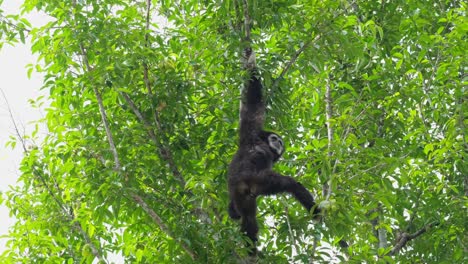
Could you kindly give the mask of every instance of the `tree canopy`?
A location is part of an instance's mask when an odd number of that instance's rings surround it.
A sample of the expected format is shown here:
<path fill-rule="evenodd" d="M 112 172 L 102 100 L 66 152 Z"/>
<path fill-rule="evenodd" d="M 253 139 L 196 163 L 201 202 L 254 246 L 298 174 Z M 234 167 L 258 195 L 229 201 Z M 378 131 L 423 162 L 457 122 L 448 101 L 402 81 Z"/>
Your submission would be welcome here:
<path fill-rule="evenodd" d="M 242 50 L 249 44 L 255 50 L 260 74 L 266 87 L 268 128 L 280 133 L 286 142 L 286 153 L 275 169 L 300 181 L 327 207 L 319 223 L 287 194 L 259 199 L 261 263 L 328 263 L 332 262 L 369 263 L 462 263 L 468 261 L 467 209 L 468 183 L 467 148 L 467 5 L 465 1 L 449 0 L 336 1 L 284 0 L 279 1 L 237 0 L 216 1 L 176 0 L 155 1 L 91 0 L 53 1 L 25 0 L 20 14 L 6 14 L 0 9 L 0 45 L 30 42 L 32 51 L 40 59 L 27 67 L 28 73 L 39 72 L 44 75 L 43 88 L 49 95 L 32 102 L 47 109 L 42 122 L 47 125 L 47 134 L 40 144 L 32 144 L 38 133 L 19 135 L 6 145 L 25 149 L 18 184 L 0 196 L 0 200 L 17 220 L 7 236 L 7 248 L 0 256 L 3 263 L 243 263 L 246 253 L 238 224 L 228 219 L 226 170 L 237 144 L 240 90 L 245 76 L 241 62 Z M 28 22 L 22 15 L 34 10 L 42 12 L 51 22 L 39 27 Z M 246 28 L 250 29 L 250 42 L 245 43 Z"/>

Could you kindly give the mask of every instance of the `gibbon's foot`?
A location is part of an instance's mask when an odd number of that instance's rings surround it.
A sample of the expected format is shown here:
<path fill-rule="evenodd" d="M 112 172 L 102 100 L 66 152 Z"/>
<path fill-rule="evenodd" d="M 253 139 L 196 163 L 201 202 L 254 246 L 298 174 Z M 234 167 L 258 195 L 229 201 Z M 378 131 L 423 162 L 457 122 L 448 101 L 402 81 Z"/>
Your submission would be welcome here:
<path fill-rule="evenodd" d="M 316 221 L 317 221 L 321 220 L 322 216 L 322 210 L 320 209 L 318 204 L 314 205 L 311 209 L 312 219 Z"/>
<path fill-rule="evenodd" d="M 228 209 L 228 213 L 231 219 L 238 220 L 241 218 L 241 215 L 240 215 L 235 207 L 233 202 L 231 201 L 229 204 Z"/>
<path fill-rule="evenodd" d="M 246 241 L 245 245 L 247 249 L 248 256 L 252 258 L 256 258 L 257 256 L 258 251 L 256 245 L 256 243 L 253 243 L 250 239 Z"/>
<path fill-rule="evenodd" d="M 334 200 L 324 200 L 319 203 L 315 205 L 312 207 L 313 211 L 313 219 L 316 220 L 321 220 L 324 214 L 325 210 L 333 208 Z"/>
<path fill-rule="evenodd" d="M 257 248 L 255 247 L 251 247 L 253 248 L 250 248 L 248 253 L 250 257 L 256 257 L 258 252 L 257 253 Z"/>
<path fill-rule="evenodd" d="M 268 252 L 265 252 L 257 248 L 257 242 L 253 243 L 250 242 L 252 241 L 247 240 L 245 245 L 247 250 L 248 256 L 250 260 L 255 260 L 265 258 L 268 254 Z M 255 263 L 257 262 L 252 262 Z"/>
<path fill-rule="evenodd" d="M 258 257 L 255 255 L 251 256 L 249 256 L 246 258 L 244 263 L 253 264 L 258 263 Z"/>

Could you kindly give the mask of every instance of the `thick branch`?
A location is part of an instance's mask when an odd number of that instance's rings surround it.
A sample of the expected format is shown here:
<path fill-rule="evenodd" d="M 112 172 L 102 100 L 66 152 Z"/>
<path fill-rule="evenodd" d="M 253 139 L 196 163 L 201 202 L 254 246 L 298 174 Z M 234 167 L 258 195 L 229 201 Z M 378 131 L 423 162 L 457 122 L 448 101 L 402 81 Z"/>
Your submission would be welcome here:
<path fill-rule="evenodd" d="M 70 222 L 74 222 L 73 227 L 78 230 L 78 232 L 82 235 L 85 240 L 86 244 L 90 247 L 92 253 L 99 261 L 99 263 L 107 263 L 104 258 L 103 258 L 101 253 L 93 243 L 91 240 L 91 239 L 88 234 L 84 231 L 81 225 L 79 222 L 74 220 L 74 218 L 70 220 L 72 221 Z"/>
<path fill-rule="evenodd" d="M 327 79 L 326 84 L 325 100 L 326 106 L 326 124 L 327 128 L 328 146 L 328 154 L 327 152 L 328 159 L 328 163 L 330 164 L 333 153 L 332 154 L 333 132 L 334 134 L 333 129 L 331 122 L 333 116 L 332 107 L 332 102 L 333 104 L 331 93 L 331 89 L 329 81 Z M 329 200 L 330 196 L 332 192 L 331 188 L 332 184 L 332 175 L 330 173 L 328 182 L 324 183 L 322 193 L 326 200 Z"/>
<path fill-rule="evenodd" d="M 372 216 L 373 213 L 377 213 L 376 217 L 370 220 L 371 223 L 374 236 L 378 239 L 377 248 L 386 248 L 387 246 L 387 233 L 385 228 L 379 227 L 382 221 L 383 217 L 383 213 L 382 204 L 378 202 L 378 206 L 368 212 L 368 216 Z"/>
<path fill-rule="evenodd" d="M 395 245 L 389 253 L 388 255 L 393 256 L 399 253 L 400 250 L 410 241 L 418 237 L 423 234 L 431 228 L 440 224 L 437 222 L 433 222 L 426 225 L 422 228 L 416 232 L 412 234 L 410 234 L 406 232 L 402 232 L 397 236 Z"/>
<path fill-rule="evenodd" d="M 248 47 L 250 47 L 251 37 L 251 19 L 249 14 L 248 5 L 248 0 L 243 0 L 242 2 L 244 13 L 244 24 L 245 36 L 245 40 L 247 43 Z"/>
<path fill-rule="evenodd" d="M 241 65 L 242 63 L 244 69 L 247 70 L 253 70 L 256 66 L 255 57 L 255 53 L 252 48 L 251 42 L 251 24 L 252 26 L 251 18 L 249 14 L 248 0 L 242 0 L 243 15 L 244 25 L 244 32 L 245 34 L 243 40 L 242 40 L 244 45 L 242 46 L 243 50 L 243 52 L 241 58 Z"/>
<path fill-rule="evenodd" d="M 378 240 L 379 240 L 378 244 L 378 248 L 386 248 L 387 246 L 387 230 L 384 228 L 379 227 L 377 231 L 378 235 Z"/>
<path fill-rule="evenodd" d="M 149 42 L 149 32 L 150 18 L 151 0 L 147 0 L 146 5 L 147 3 L 146 18 L 146 26 L 145 31 L 146 29 L 145 38 L 145 47 L 148 48 L 150 43 Z M 146 61 L 143 62 L 144 72 L 144 78 L 145 86 L 147 87 L 149 94 L 152 94 L 153 93 L 151 88 L 148 76 L 148 66 L 146 62 Z"/>
<path fill-rule="evenodd" d="M 110 128 L 106 112 L 103 104 L 101 95 L 96 86 L 93 89 L 97 99 L 98 100 L 99 108 L 102 120 L 104 124 L 105 129 L 109 144 L 112 153 L 114 158 L 114 169 L 118 171 L 121 167 L 118 154 L 113 138 Z"/>

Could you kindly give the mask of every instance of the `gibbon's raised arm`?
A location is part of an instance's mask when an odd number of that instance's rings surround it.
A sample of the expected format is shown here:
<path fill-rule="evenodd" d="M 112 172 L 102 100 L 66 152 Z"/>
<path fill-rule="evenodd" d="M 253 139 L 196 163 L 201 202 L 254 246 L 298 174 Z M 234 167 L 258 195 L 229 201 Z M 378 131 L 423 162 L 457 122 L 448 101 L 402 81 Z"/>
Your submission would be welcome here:
<path fill-rule="evenodd" d="M 244 88 L 242 92 L 242 95 L 240 111 L 240 146 L 253 145 L 263 127 L 265 115 L 265 107 L 262 95 L 262 85 L 256 68 L 248 69 L 248 80 L 244 84 Z"/>

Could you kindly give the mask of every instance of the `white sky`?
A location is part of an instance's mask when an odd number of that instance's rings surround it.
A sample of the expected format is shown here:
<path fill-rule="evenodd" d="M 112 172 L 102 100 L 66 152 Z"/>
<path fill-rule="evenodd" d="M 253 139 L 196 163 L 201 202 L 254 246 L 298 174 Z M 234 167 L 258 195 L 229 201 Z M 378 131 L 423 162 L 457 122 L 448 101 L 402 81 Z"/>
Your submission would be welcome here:
<path fill-rule="evenodd" d="M 42 115 L 38 109 L 32 108 L 28 101 L 30 99 L 34 99 L 45 93 L 40 91 L 42 84 L 42 78 L 38 73 L 33 73 L 30 80 L 28 79 L 26 65 L 32 63 L 36 62 L 35 56 L 31 55 L 30 45 L 19 44 L 14 47 L 4 45 L 0 52 L 0 88 L 5 93 L 16 123 L 19 127 L 21 134 L 29 134 L 33 131 L 34 127 L 33 121 L 40 119 Z M 22 157 L 22 149 L 19 143 L 13 151 L 10 147 L 6 148 L 5 145 L 11 135 L 16 135 L 7 105 L 0 93 L 0 192 L 4 192 L 8 190 L 10 185 L 15 185 L 18 178 L 19 172 L 18 168 Z M 0 235 L 7 235 L 8 228 L 14 223 L 14 219 L 10 218 L 8 209 L 4 206 L 0 206 Z M 4 15 L 19 13 L 19 8 L 23 1 L 18 1 L 6 0 L 0 7 L 4 11 Z M 45 17 L 35 13 L 26 17 L 34 25 L 45 23 Z M 5 249 L 5 245 L 6 239 L 0 237 L 0 255 Z"/>

